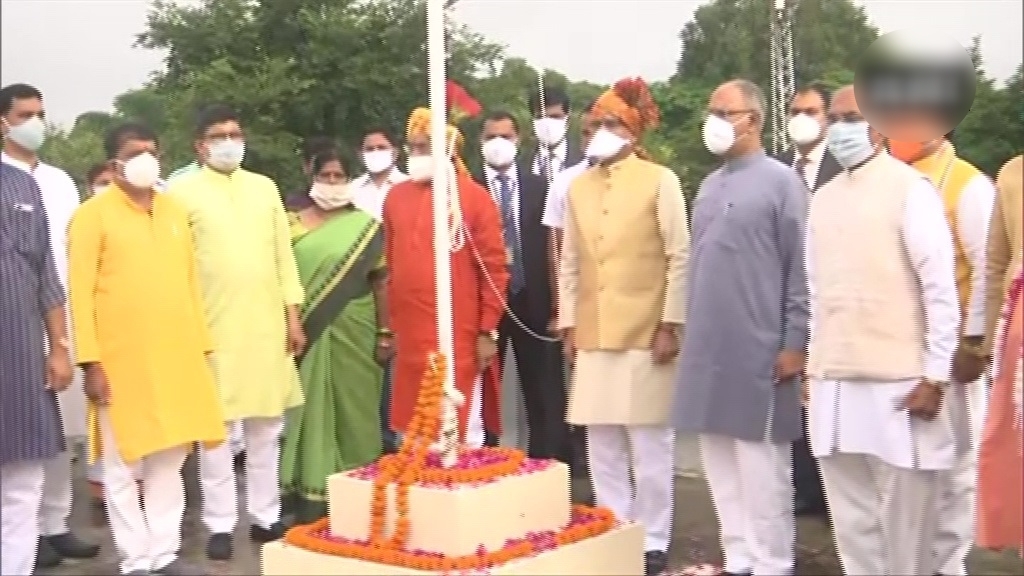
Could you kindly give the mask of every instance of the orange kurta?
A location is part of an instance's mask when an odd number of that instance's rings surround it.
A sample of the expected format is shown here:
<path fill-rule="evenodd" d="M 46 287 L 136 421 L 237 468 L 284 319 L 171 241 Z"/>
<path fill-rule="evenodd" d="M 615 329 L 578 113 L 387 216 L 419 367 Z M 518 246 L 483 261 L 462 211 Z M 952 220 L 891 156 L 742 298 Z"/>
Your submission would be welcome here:
<path fill-rule="evenodd" d="M 387 196 L 383 210 L 388 268 L 388 304 L 391 328 L 395 334 L 396 355 L 392 380 L 391 425 L 395 430 L 405 430 L 413 415 L 419 384 L 424 374 L 429 353 L 437 350 L 435 271 L 433 252 L 433 225 L 431 185 L 407 180 L 394 186 Z M 484 269 L 501 292 L 505 293 L 509 276 L 499 213 L 488 192 L 465 175 L 459 174 L 458 183 L 464 226 L 483 262 L 480 266 L 469 242 L 451 257 L 454 327 L 454 366 L 456 386 L 467 398 L 459 412 L 460 434 L 464 436 L 473 384 L 480 371 L 476 356 L 476 344 L 480 334 L 496 330 L 503 313 L 502 303 L 483 274 Z M 496 359 L 484 375 L 483 397 L 485 429 L 496 434 L 500 433 L 500 380 Z"/>
<path fill-rule="evenodd" d="M 1024 312 L 1022 300 L 1021 279 L 1019 275 L 1011 290 L 1009 305 L 1010 312 L 999 338 L 1001 343 L 993 369 L 994 377 L 979 454 L 978 473 L 976 542 L 978 546 L 993 549 L 1015 548 L 1024 552 L 1024 515 L 1022 469 L 1024 458 L 1020 425 L 1017 419 L 1014 392 L 1015 379 L 1019 377 L 1020 363 L 1024 324 Z"/>

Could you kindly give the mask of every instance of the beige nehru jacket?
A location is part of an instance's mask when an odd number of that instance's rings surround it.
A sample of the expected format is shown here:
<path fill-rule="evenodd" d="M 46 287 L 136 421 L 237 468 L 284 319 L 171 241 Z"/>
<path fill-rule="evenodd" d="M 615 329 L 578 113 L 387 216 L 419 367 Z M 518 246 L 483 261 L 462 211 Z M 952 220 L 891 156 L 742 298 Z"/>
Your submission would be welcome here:
<path fill-rule="evenodd" d="M 892 381 L 922 377 L 925 370 L 925 323 L 923 295 L 913 266 L 906 252 L 901 233 L 908 190 L 922 178 L 921 174 L 886 154 L 881 154 L 848 177 L 837 177 L 818 190 L 812 198 L 808 225 L 813 239 L 807 257 L 815 273 L 815 302 L 807 373 L 814 378 L 833 380 Z M 857 250 L 849 249 L 851 241 L 856 243 Z"/>
<path fill-rule="evenodd" d="M 690 241 L 685 202 L 678 177 L 668 168 L 631 156 L 608 167 L 595 166 L 574 179 L 569 191 L 564 245 L 559 275 L 559 328 L 573 328 L 576 347 L 580 350 L 629 350 L 650 348 L 655 331 L 661 323 L 684 324 L 685 277 Z"/>
<path fill-rule="evenodd" d="M 989 228 L 986 261 L 986 333 L 985 350 L 991 353 L 994 342 L 994 333 L 1010 283 L 1021 268 L 1024 255 L 1024 192 L 1022 188 L 1022 172 L 1024 172 L 1024 156 L 1017 156 L 1006 163 L 999 172 L 996 183 L 997 191 L 996 200 Z"/>

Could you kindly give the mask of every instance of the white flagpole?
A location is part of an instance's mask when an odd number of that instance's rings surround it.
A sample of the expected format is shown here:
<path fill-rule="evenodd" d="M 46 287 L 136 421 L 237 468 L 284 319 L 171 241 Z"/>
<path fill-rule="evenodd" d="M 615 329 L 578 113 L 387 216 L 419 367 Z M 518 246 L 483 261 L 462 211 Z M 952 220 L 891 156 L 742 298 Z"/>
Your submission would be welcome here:
<path fill-rule="evenodd" d="M 426 0 L 429 106 L 431 113 L 431 153 L 435 161 L 435 171 L 432 182 L 436 295 L 436 317 L 438 340 L 438 352 L 446 357 L 445 389 L 454 388 L 454 370 L 453 317 L 451 267 L 451 244 L 449 221 L 449 170 L 446 130 L 447 122 L 445 52 L 445 0 Z M 444 446 L 443 459 L 448 466 L 454 465 L 454 460 L 457 456 L 456 446 Z"/>

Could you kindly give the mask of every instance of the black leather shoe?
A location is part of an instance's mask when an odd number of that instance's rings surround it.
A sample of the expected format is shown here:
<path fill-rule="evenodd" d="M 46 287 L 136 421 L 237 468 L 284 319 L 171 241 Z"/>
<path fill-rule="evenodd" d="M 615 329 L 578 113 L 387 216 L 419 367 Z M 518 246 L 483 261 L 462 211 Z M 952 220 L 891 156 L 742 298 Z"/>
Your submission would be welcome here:
<path fill-rule="evenodd" d="M 38 540 L 37 556 L 35 564 L 36 568 L 52 568 L 61 564 L 63 557 L 52 547 L 47 538 L 43 537 Z"/>
<path fill-rule="evenodd" d="M 226 561 L 231 559 L 233 555 L 233 542 L 231 533 L 216 533 L 211 535 L 207 543 L 206 552 L 207 556 L 210 560 L 221 561 Z"/>
<path fill-rule="evenodd" d="M 68 532 L 63 534 L 45 537 L 51 547 L 61 557 L 72 559 L 90 559 L 96 557 L 99 553 L 101 546 L 87 543 L 81 540 L 72 533 Z"/>
<path fill-rule="evenodd" d="M 663 551 L 647 551 L 645 554 L 644 564 L 645 576 L 657 576 L 667 569 L 668 560 L 667 553 Z"/>
<path fill-rule="evenodd" d="M 250 526 L 250 538 L 255 542 L 262 543 L 266 543 L 278 540 L 284 536 L 285 528 L 281 522 L 276 522 L 268 528 L 255 525 Z"/>

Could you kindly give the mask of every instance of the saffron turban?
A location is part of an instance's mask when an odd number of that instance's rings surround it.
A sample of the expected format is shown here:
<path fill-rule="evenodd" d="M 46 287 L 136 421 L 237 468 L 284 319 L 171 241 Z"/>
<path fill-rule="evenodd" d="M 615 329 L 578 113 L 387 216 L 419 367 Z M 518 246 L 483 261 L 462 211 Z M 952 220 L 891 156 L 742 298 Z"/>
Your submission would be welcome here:
<path fill-rule="evenodd" d="M 432 113 L 428 108 L 421 107 L 413 110 L 407 122 L 406 135 L 407 140 L 413 137 L 424 136 L 430 136 L 431 129 Z M 461 158 L 460 153 L 464 143 L 464 138 L 458 128 L 449 124 L 446 128 L 446 147 L 451 143 L 452 147 L 446 151 L 452 156 L 457 170 L 463 174 L 468 174 L 468 169 Z"/>
<path fill-rule="evenodd" d="M 596 118 L 611 116 L 618 118 L 633 135 L 639 138 L 648 130 L 658 127 L 660 120 L 660 112 L 646 83 L 639 77 L 623 79 L 617 82 L 595 101 L 591 114 Z"/>

